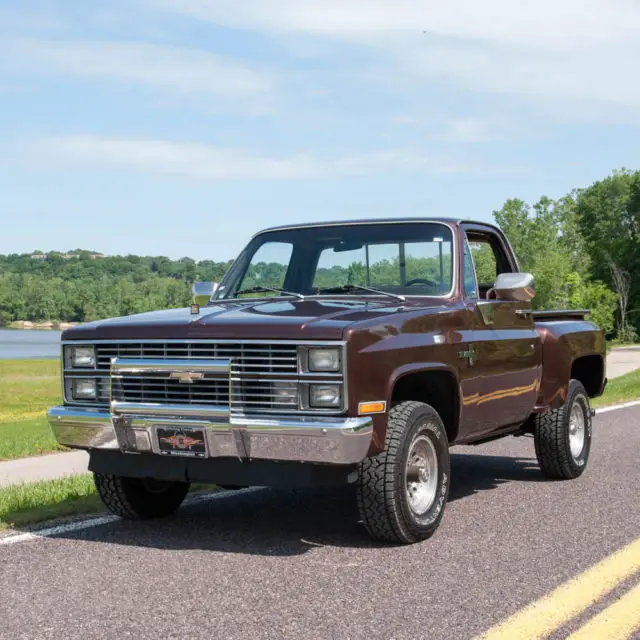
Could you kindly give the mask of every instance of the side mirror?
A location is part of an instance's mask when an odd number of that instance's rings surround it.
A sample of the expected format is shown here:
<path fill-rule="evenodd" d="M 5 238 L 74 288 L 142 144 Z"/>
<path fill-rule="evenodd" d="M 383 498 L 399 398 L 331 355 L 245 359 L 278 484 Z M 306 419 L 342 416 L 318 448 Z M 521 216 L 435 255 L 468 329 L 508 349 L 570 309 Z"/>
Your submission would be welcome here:
<path fill-rule="evenodd" d="M 193 302 L 202 305 L 206 304 L 212 297 L 218 289 L 219 283 L 215 282 L 194 282 L 192 286 Z"/>
<path fill-rule="evenodd" d="M 535 280 L 533 275 L 529 273 L 504 273 L 497 276 L 493 289 L 493 293 L 497 299 L 526 302 L 532 300 L 536 294 L 534 288 Z"/>

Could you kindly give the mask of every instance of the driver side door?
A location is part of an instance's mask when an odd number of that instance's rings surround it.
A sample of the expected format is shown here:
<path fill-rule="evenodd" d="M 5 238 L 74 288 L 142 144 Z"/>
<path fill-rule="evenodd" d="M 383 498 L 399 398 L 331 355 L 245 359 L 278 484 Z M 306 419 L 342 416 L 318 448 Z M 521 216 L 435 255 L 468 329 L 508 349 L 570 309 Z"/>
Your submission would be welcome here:
<path fill-rule="evenodd" d="M 501 245 L 499 237 L 490 238 L 486 233 L 466 233 L 464 259 L 469 262 L 465 266 L 464 304 L 471 327 L 472 342 L 468 350 L 462 354 L 463 362 L 459 364 L 474 381 L 473 390 L 463 399 L 467 415 L 473 416 L 473 424 L 467 424 L 467 434 L 475 436 L 480 436 L 505 427 L 523 422 L 531 412 L 535 404 L 539 386 L 541 362 L 541 340 L 534 326 L 530 302 L 522 302 L 488 299 L 486 278 L 491 276 L 493 282 L 498 272 L 504 272 L 505 258 L 497 254 Z M 479 271 L 485 282 L 478 282 Z"/>

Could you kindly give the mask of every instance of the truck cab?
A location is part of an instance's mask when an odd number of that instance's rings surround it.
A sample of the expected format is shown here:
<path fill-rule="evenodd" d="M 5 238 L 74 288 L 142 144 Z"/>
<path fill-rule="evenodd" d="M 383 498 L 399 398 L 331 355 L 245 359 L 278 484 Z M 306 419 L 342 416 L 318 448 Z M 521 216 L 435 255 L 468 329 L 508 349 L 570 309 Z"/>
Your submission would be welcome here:
<path fill-rule="evenodd" d="M 602 393 L 605 384 L 604 339 L 599 327 L 586 320 L 586 310 L 534 312 L 535 278 L 521 271 L 508 241 L 498 227 L 478 221 L 423 218 L 302 224 L 268 229 L 254 235 L 204 304 L 94 322 L 68 329 L 62 336 L 64 404 L 49 410 L 49 421 L 60 444 L 88 450 L 98 492 L 111 511 L 129 519 L 165 516 L 179 507 L 193 481 L 229 486 L 294 486 L 342 483 L 354 485 L 359 512 L 366 529 L 374 538 L 407 544 L 433 535 L 444 515 L 450 480 L 449 448 L 457 444 L 477 444 L 508 435 L 532 434 L 542 473 L 552 478 L 577 478 L 586 468 L 591 442 L 590 399 Z"/>

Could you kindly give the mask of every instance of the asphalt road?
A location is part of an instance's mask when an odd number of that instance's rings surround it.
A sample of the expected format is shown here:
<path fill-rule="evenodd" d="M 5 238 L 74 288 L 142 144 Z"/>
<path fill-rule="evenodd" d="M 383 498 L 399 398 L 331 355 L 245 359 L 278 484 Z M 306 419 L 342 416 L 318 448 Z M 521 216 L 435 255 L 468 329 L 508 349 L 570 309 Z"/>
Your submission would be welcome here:
<path fill-rule="evenodd" d="M 208 501 L 187 506 L 168 520 L 143 523 L 116 521 L 100 526 L 0 547 L 0 635 L 1 639 L 90 638 L 428 638 L 461 640 L 478 636 L 640 537 L 640 406 L 604 413 L 595 417 L 592 456 L 586 473 L 576 481 L 548 482 L 539 475 L 531 438 L 511 438 L 478 447 L 452 449 L 452 492 L 443 524 L 431 540 L 408 547 L 379 546 L 369 540 L 357 520 L 352 492 L 340 490 L 289 493 L 264 490 L 220 494 Z M 607 562 L 613 577 L 597 567 L 570 592 L 553 596 L 550 610 L 561 611 L 573 607 L 573 617 L 547 637 L 562 639 L 617 601 L 617 620 L 634 617 L 640 609 L 640 592 L 632 590 L 640 581 L 640 543 Z M 513 622 L 522 625 L 488 637 L 543 638 L 537 626 L 550 618 L 541 616 Z M 609 593 L 589 596 L 611 580 Z M 626 637 L 640 637 L 627 623 Z M 588 635 L 582 637 L 607 638 L 613 635 Z M 599 601 L 587 610 L 591 598 Z"/>

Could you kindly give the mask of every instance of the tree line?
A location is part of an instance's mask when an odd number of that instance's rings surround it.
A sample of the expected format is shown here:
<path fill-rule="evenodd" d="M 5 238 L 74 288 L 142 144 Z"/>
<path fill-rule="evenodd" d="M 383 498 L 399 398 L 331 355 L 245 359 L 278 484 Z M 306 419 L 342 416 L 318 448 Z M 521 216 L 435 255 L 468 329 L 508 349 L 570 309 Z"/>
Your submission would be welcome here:
<path fill-rule="evenodd" d="M 640 172 L 623 169 L 585 188 L 576 189 L 556 201 L 543 197 L 532 206 L 518 199 L 508 199 L 500 210 L 494 212 L 495 221 L 507 235 L 518 258 L 521 270 L 533 273 L 536 279 L 535 307 L 540 309 L 559 308 L 589 308 L 592 312 L 591 318 L 604 329 L 608 337 L 630 342 L 636 340 L 640 331 L 640 279 L 635 277 L 640 266 Z"/>
<path fill-rule="evenodd" d="M 97 257 L 91 251 L 77 250 L 66 254 L 51 252 L 43 258 L 44 253 L 0 255 L 0 325 L 16 320 L 83 322 L 159 309 L 187 306 L 191 300 L 191 286 L 194 280 L 219 281 L 232 262 L 198 261 L 188 258 L 173 260 L 166 257 L 115 256 Z"/>
<path fill-rule="evenodd" d="M 509 199 L 493 215 L 495 221 L 505 232 L 518 258 L 521 270 L 533 273 L 536 280 L 535 308 L 590 308 L 592 319 L 604 329 L 608 337 L 633 342 L 640 331 L 640 279 L 634 277 L 640 267 L 640 172 L 622 169 L 585 188 L 575 189 L 556 201 L 544 196 L 531 205 L 519 199 Z M 191 283 L 195 280 L 219 281 L 232 261 L 195 261 L 189 258 L 174 260 L 164 257 L 117 256 L 95 257 L 88 251 L 78 250 L 65 255 L 51 251 L 44 260 L 28 254 L 0 255 L 0 323 L 15 320 L 56 320 L 81 322 L 163 308 L 186 306 L 191 298 Z M 354 277 L 345 272 L 345 282 Z M 267 270 L 277 265 L 261 265 Z"/>

